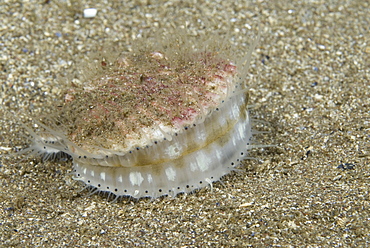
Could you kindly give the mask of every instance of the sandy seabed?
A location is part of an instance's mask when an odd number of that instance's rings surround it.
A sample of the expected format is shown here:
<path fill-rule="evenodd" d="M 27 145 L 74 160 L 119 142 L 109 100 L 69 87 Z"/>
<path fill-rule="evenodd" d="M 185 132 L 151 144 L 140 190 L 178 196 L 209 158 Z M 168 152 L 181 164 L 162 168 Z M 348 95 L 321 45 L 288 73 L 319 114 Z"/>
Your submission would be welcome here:
<path fill-rule="evenodd" d="M 81 1 L 75 3 L 51 1 L 2 1 L 0 11 L 3 20 L 0 24 L 0 98 L 1 108 L 0 145 L 2 149 L 0 166 L 0 247 L 170 247 L 365 247 L 370 246 L 370 199 L 369 195 L 370 173 L 369 159 L 370 119 L 370 31 L 369 3 L 362 1 L 221 1 L 137 1 L 93 3 Z M 11 126 L 19 119 L 5 113 L 21 111 L 35 115 L 50 111 L 44 106 L 50 106 L 61 91 L 63 79 L 71 80 L 80 78 L 79 64 L 89 60 L 97 47 L 129 47 L 133 37 L 140 35 L 141 31 L 172 26 L 176 27 L 208 18 L 212 29 L 229 30 L 235 47 L 241 50 L 247 49 L 250 35 L 261 31 L 261 40 L 254 54 L 250 73 L 252 117 L 267 122 L 268 133 L 257 135 L 256 140 L 262 144 L 275 144 L 275 147 L 255 149 L 249 155 L 257 159 L 244 161 L 241 171 L 222 178 L 224 185 L 215 182 L 213 192 L 208 187 L 188 196 L 181 195 L 175 199 L 161 198 L 154 200 L 131 201 L 127 198 L 113 204 L 106 201 L 106 196 L 98 195 L 87 196 L 86 191 L 80 192 L 81 186 L 71 178 L 72 162 L 54 161 L 43 162 L 37 158 L 4 158 L 5 148 L 18 147 L 27 144 L 26 138 L 12 135 Z M 97 16 L 90 19 L 83 18 L 83 9 L 88 7 L 98 8 Z M 189 29 L 194 35 L 205 30 L 190 24 Z"/>

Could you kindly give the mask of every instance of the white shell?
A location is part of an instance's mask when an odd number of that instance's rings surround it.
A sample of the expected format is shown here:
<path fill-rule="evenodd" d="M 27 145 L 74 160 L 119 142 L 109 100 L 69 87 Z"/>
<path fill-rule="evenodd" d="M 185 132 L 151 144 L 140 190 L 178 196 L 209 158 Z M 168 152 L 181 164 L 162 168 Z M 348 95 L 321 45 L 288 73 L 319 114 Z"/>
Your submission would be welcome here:
<path fill-rule="evenodd" d="M 93 18 L 95 17 L 97 13 L 97 9 L 95 8 L 87 8 L 86 10 L 85 8 L 83 12 L 84 18 Z"/>

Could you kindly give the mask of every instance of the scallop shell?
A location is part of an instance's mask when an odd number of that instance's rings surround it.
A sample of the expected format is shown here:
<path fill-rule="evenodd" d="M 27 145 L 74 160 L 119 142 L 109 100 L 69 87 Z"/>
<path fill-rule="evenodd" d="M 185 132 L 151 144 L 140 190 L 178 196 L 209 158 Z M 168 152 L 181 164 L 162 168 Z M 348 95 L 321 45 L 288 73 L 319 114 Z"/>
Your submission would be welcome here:
<path fill-rule="evenodd" d="M 101 63 L 105 74 L 81 85 L 72 85 L 65 94 L 63 102 L 56 111 L 56 118 L 39 124 L 43 131 L 37 133 L 28 129 L 33 137 L 33 144 L 25 150 L 40 154 L 46 158 L 67 154 L 73 158 L 74 178 L 99 191 L 109 192 L 117 196 L 130 196 L 135 198 L 148 197 L 154 198 L 164 195 L 176 195 L 180 193 L 188 193 L 217 181 L 234 169 L 246 155 L 250 147 L 249 143 L 252 137 L 251 124 L 247 109 L 248 99 L 246 84 L 241 82 L 236 65 L 214 53 L 206 52 L 194 52 L 187 59 L 174 62 L 167 59 L 166 54 L 159 52 L 119 57 L 111 66 Z"/>

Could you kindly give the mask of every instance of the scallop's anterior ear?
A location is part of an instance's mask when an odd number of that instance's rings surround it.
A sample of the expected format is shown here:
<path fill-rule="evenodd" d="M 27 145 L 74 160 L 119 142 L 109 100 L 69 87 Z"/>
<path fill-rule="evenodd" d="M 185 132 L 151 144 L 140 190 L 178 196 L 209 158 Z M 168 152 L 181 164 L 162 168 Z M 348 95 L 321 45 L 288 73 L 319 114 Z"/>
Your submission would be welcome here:
<path fill-rule="evenodd" d="M 33 119 L 24 114 L 13 114 L 8 112 L 3 115 L 8 119 L 8 123 L 11 123 L 9 129 L 15 131 L 10 135 L 15 136 L 13 140 L 22 140 L 22 143 L 27 142 L 27 144 L 23 146 L 27 148 L 17 148 L 17 151 L 11 153 L 10 151 L 15 149 L 11 146 L 5 147 L 0 147 L 0 150 L 8 151 L 7 156 L 11 157 L 23 155 L 32 156 L 40 156 L 44 160 L 68 158 L 69 149 L 65 142 L 66 138 L 63 134 L 52 129 L 48 127 L 40 122 Z M 32 120 L 29 124 L 25 124 L 23 120 Z M 34 125 L 34 128 L 30 127 Z"/>

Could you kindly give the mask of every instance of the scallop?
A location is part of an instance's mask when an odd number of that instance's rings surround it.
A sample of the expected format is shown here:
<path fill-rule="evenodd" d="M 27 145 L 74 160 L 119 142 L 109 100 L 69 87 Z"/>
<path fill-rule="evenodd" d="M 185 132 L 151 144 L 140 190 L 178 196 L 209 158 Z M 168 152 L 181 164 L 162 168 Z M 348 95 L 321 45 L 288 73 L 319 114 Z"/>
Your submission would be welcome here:
<path fill-rule="evenodd" d="M 63 95 L 63 99 L 55 110 L 55 115 L 38 124 L 42 131 L 36 132 L 27 128 L 32 137 L 32 145 L 24 151 L 40 154 L 46 158 L 54 158 L 66 153 L 72 158 L 74 178 L 99 192 L 108 192 L 118 197 L 125 196 L 136 198 L 148 197 L 155 198 L 164 195 L 175 196 L 180 193 L 188 193 L 211 184 L 235 169 L 247 155 L 252 137 L 251 122 L 247 109 L 248 101 L 248 89 L 242 75 L 246 66 L 240 68 L 234 63 L 217 52 L 203 51 L 197 50 L 176 58 L 162 51 L 145 51 L 121 55 L 112 63 L 100 61 L 100 75 L 85 82 L 71 84 Z M 250 52 L 246 58 L 250 59 Z"/>

